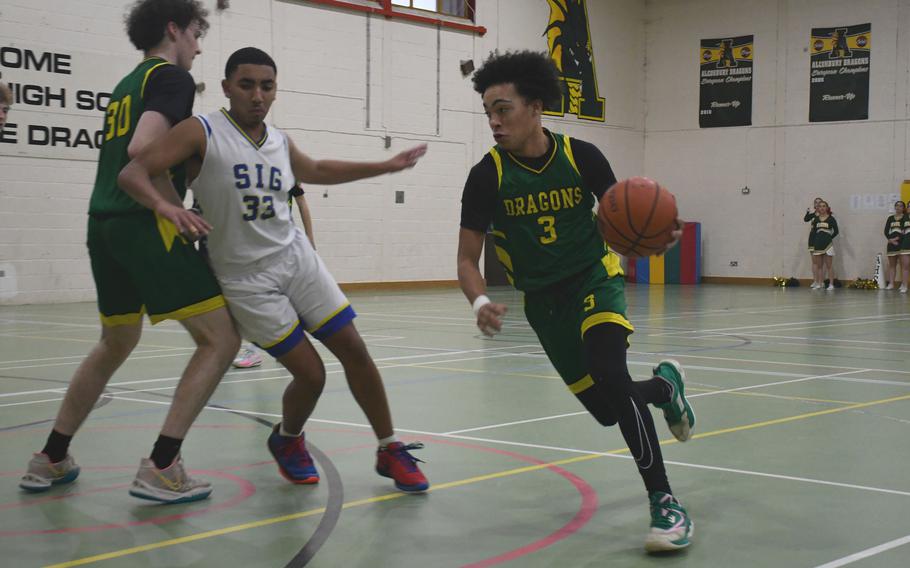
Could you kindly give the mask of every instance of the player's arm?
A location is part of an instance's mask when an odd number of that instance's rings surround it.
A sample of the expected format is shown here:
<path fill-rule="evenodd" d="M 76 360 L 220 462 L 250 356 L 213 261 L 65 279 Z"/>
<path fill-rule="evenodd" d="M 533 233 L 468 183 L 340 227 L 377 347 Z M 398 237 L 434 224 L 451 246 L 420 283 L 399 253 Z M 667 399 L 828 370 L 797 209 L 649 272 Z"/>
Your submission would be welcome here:
<path fill-rule="evenodd" d="M 501 330 L 502 318 L 508 309 L 505 305 L 492 302 L 486 295 L 486 284 L 479 267 L 480 256 L 483 250 L 486 229 L 490 224 L 493 217 L 498 179 L 491 157 L 488 155 L 472 169 L 466 182 L 462 198 L 461 225 L 459 233 L 457 257 L 457 273 L 460 287 L 474 311 L 477 325 L 485 335 L 492 336 Z"/>
<path fill-rule="evenodd" d="M 304 230 L 306 235 L 314 249 L 316 248 L 314 236 L 313 225 L 310 211 L 304 195 L 305 194 L 294 195 L 294 199 L 301 216 L 304 227 Z"/>
<path fill-rule="evenodd" d="M 176 124 L 190 114 L 195 96 L 195 84 L 189 73 L 175 66 L 166 65 L 154 71 L 150 76 L 144 92 L 145 111 L 140 116 L 127 149 L 128 157 L 133 159 L 147 146 L 153 141 L 162 137 Z M 183 205 L 169 175 L 165 173 L 153 178 L 153 184 L 163 197 L 175 205 Z"/>
<path fill-rule="evenodd" d="M 192 237 L 203 236 L 212 228 L 201 217 L 183 207 L 182 203 L 176 204 L 162 195 L 153 184 L 153 178 L 166 174 L 167 170 L 194 157 L 202 157 L 205 153 L 206 139 L 202 124 L 196 118 L 189 118 L 176 126 L 165 135 L 147 144 L 141 150 L 120 173 L 118 177 L 118 185 L 139 203 L 174 223 L 179 231 Z"/>
<path fill-rule="evenodd" d="M 423 144 L 402 152 L 388 160 L 377 162 L 360 162 L 336 160 L 314 160 L 299 150 L 292 140 L 288 139 L 292 168 L 298 181 L 305 183 L 324 185 L 338 184 L 400 171 L 414 166 L 417 162 L 427 151 L 427 145 Z"/>
<path fill-rule="evenodd" d="M 832 232 L 831 238 L 833 239 L 834 237 L 838 236 L 839 232 L 838 225 L 836 219 L 832 216 L 829 215 L 829 225 L 831 226 Z"/>
<path fill-rule="evenodd" d="M 570 142 L 573 155 L 577 166 L 586 186 L 594 193 L 595 197 L 599 200 L 609 188 L 617 182 L 615 175 L 608 161 L 601 151 L 594 144 L 572 138 Z M 684 222 L 677 218 L 676 223 L 677 229 L 671 232 L 672 239 L 663 250 L 656 253 L 658 256 L 663 254 L 677 244 L 682 235 Z"/>

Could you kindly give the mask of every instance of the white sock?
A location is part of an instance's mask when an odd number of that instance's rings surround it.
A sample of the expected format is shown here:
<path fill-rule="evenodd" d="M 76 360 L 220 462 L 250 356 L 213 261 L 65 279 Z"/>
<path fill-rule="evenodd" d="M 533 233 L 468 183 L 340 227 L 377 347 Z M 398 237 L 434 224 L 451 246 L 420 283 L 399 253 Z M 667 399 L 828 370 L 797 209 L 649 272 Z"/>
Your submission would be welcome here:
<path fill-rule="evenodd" d="M 385 438 L 379 439 L 379 448 L 385 448 L 389 445 L 393 443 L 398 441 L 396 436 L 394 434 Z"/>
<path fill-rule="evenodd" d="M 281 422 L 279 430 L 279 435 L 286 437 L 299 437 L 302 433 L 303 429 L 296 433 L 290 432 L 286 430 L 283 422 Z"/>

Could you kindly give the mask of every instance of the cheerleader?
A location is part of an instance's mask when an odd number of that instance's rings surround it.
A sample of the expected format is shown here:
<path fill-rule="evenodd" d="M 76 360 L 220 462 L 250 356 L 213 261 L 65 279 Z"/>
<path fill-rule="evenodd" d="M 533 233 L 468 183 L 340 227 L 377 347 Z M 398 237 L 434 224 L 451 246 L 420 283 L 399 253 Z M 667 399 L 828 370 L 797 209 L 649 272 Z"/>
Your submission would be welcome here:
<path fill-rule="evenodd" d="M 902 200 L 894 203 L 894 214 L 888 217 L 883 231 L 887 241 L 887 257 L 888 261 L 886 290 L 893 289 L 896 276 L 896 269 L 898 261 L 900 261 L 902 274 L 900 292 L 906 294 L 908 287 L 908 269 L 910 269 L 910 215 L 907 214 L 906 205 Z"/>
<path fill-rule="evenodd" d="M 813 279 L 813 285 L 810 287 L 813 289 L 818 288 L 814 285 L 821 280 L 817 270 L 817 266 L 813 256 L 814 246 L 814 241 L 815 227 L 818 217 L 817 212 L 818 204 L 823 201 L 821 197 L 816 197 L 813 202 L 813 206 L 811 210 L 807 208 L 806 213 L 804 216 L 804 222 L 810 222 L 810 230 L 808 238 L 808 250 L 810 257 L 812 267 Z"/>
<path fill-rule="evenodd" d="M 833 240 L 839 233 L 837 223 L 831 212 L 827 202 L 821 200 L 817 207 L 817 218 L 814 224 L 813 242 L 813 273 L 817 272 L 816 280 L 810 288 L 815 289 L 824 289 L 824 277 L 826 271 L 828 275 L 828 290 L 834 290 L 834 283 L 833 258 L 835 253 L 833 244 Z"/>

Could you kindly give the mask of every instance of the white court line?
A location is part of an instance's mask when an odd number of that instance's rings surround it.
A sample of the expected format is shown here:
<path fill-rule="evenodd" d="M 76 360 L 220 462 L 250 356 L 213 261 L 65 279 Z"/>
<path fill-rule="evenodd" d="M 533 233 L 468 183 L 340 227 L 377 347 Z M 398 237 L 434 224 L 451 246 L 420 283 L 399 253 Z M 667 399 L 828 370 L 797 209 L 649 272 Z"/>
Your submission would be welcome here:
<path fill-rule="evenodd" d="M 802 363 L 738 358 L 698 355 L 686 353 L 675 353 L 671 352 L 653 353 L 629 350 L 626 352 L 637 355 L 652 356 L 670 356 L 684 358 L 713 360 L 734 362 L 739 363 L 747 363 L 818 368 L 841 369 L 860 371 L 905 374 L 910 374 L 910 371 L 892 369 L 866 368 L 853 367 L 842 365 L 836 365 L 821 363 Z"/>
<path fill-rule="evenodd" d="M 758 477 L 813 484 L 910 497 L 910 492 L 862 485 L 764 472 L 667 460 L 664 464 Z M 395 428 L 397 432 L 479 442 L 586 455 L 590 455 L 631 460 L 632 456 L 605 452 L 562 447 L 459 435 L 400 428 Z M 205 410 L 280 418 L 280 414 L 212 407 L 206 406 Z M 310 418 L 308 422 L 372 429 L 371 425 L 344 421 Z M 168 405 L 169 401 L 154 401 L 116 396 L 119 400 L 160 405 Z"/>
<path fill-rule="evenodd" d="M 485 353 L 495 351 L 504 351 L 510 349 L 533 347 L 535 345 L 516 345 L 511 346 L 455 351 L 451 351 L 403 356 L 393 356 L 373 359 L 374 362 L 398 361 L 441 356 L 446 356 L 476 353 Z M 109 383 L 109 386 L 118 386 L 175 380 L 179 380 L 180 376 L 160 378 L 135 380 Z M 29 391 L 20 391 L 0 394 L 0 398 L 46 393 L 52 393 L 58 391 L 59 387 L 51 389 L 41 389 Z M 236 371 L 231 372 L 235 374 L 259 373 L 283 370 L 279 368 L 261 368 Z M 336 366 L 341 364 L 337 361 L 324 362 L 325 366 Z M 459 359 L 454 361 L 461 361 L 472 360 L 468 359 Z M 451 361 L 437 361 L 437 363 Z"/>
<path fill-rule="evenodd" d="M 275 369 L 266 369 L 245 371 L 246 373 L 261 372 L 280 372 L 280 375 L 247 379 L 225 380 L 220 381 L 218 385 L 235 384 L 288 379 L 291 375 L 284 369 Z M 445 363 L 473 361 L 508 357 L 510 353 L 498 353 L 486 356 L 436 361 L 432 363 Z M 65 388 L 58 388 L 2 394 L 0 397 L 6 397 L 19 395 L 48 393 L 61 394 L 65 393 Z M 0 404 L 0 408 L 4 407 L 25 406 L 49 402 L 62 401 L 64 398 L 56 398 Z M 152 382 L 171 381 L 174 377 L 155 379 L 147 379 L 114 383 L 107 385 L 115 388 L 121 385 Z M 177 385 L 167 385 L 169 386 L 143 389 L 130 389 L 130 394 L 171 390 L 175 389 Z M 394 365 L 381 365 L 376 367 L 381 370 L 392 368 L 410 367 L 421 368 L 416 365 L 408 363 Z M 111 399 L 131 400 L 116 394 L 110 393 L 101 396 Z M 343 373 L 344 369 L 334 369 L 326 373 L 327 375 Z"/>
<path fill-rule="evenodd" d="M 826 375 L 812 376 L 783 381 L 720 390 L 689 395 L 687 398 L 692 398 L 716 395 L 781 385 L 820 379 L 825 379 L 834 378 L 843 375 L 855 373 L 858 371 L 849 371 L 845 372 Z M 576 412 L 547 416 L 536 418 L 470 428 L 445 432 L 443 435 L 453 435 L 469 432 L 493 429 L 515 425 L 532 423 L 557 419 L 561 418 L 589 414 L 586 410 Z"/>
<path fill-rule="evenodd" d="M 81 355 L 60 356 L 39 358 L 15 360 L 10 360 L 0 361 L 0 365 L 19 363 L 29 363 L 43 361 L 59 361 L 71 359 L 75 359 L 80 360 L 85 358 L 88 354 L 79 354 Z M 153 353 L 157 353 L 178 350 L 191 350 L 196 348 L 194 347 L 171 347 L 166 348 L 147 350 L 135 350 L 130 354 L 139 355 Z M 4 369 L 0 368 L 0 372 Z"/>
<path fill-rule="evenodd" d="M 836 568 L 847 565 L 852 563 L 878 554 L 904 545 L 910 543 L 910 535 L 908 535 L 853 554 L 818 566 L 815 568 Z"/>
<path fill-rule="evenodd" d="M 654 333 L 650 333 L 648 337 L 654 337 L 690 333 L 707 333 L 724 332 L 790 326 L 813 324 L 833 324 L 839 322 L 854 322 L 854 324 L 896 321 L 904 321 L 909 318 L 905 315 L 901 314 L 892 316 L 880 315 L 850 317 L 852 318 L 825 319 L 758 325 L 743 326 L 727 328 L 703 329 L 705 330 L 696 329 L 681 331 L 675 331 Z M 863 322 L 857 322 L 857 320 L 866 320 Z"/>

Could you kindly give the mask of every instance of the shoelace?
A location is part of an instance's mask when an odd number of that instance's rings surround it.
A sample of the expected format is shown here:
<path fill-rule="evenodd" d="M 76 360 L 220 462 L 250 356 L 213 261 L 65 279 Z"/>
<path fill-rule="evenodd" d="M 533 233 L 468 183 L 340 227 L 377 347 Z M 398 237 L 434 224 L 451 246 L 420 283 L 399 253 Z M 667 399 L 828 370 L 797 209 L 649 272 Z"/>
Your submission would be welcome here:
<path fill-rule="evenodd" d="M 411 455 L 408 450 L 417 450 L 425 448 L 423 442 L 416 442 L 408 444 L 393 448 L 387 448 L 390 453 L 409 471 L 414 471 L 417 469 L 415 465 L 416 462 L 427 463 Z"/>

